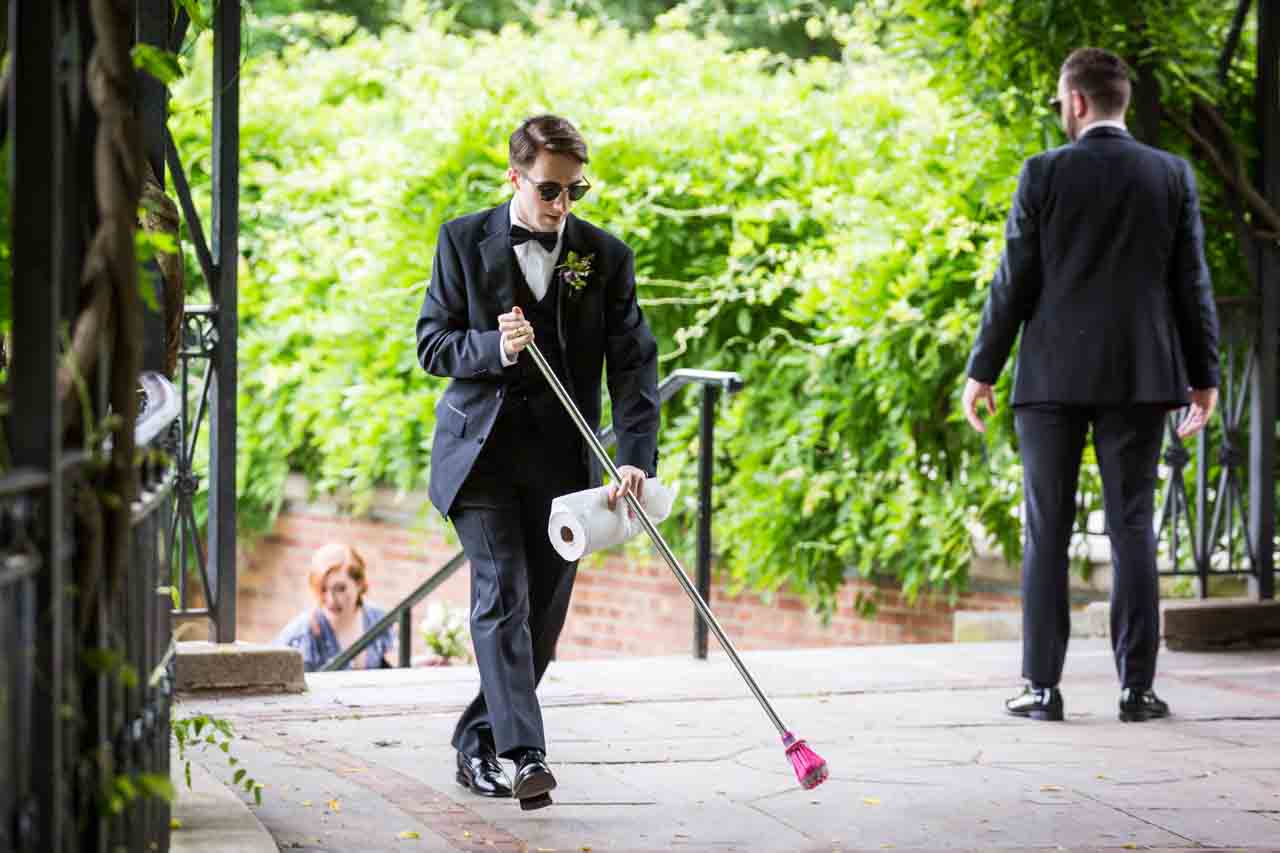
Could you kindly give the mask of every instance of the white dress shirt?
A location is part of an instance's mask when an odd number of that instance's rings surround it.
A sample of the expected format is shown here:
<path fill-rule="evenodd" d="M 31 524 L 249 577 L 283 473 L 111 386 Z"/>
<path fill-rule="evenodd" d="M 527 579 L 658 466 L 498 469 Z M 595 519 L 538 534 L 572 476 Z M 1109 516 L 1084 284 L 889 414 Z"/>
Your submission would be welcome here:
<path fill-rule="evenodd" d="M 532 239 L 524 243 L 513 247 L 517 262 L 531 291 L 540 302 L 545 295 L 549 287 L 555 264 L 561 250 L 565 220 L 562 219 L 557 231 L 557 242 L 552 251 L 548 252 L 539 241 Z M 519 209 L 519 199 L 514 195 L 509 206 L 510 224 L 522 227 L 531 232 L 537 230 L 526 221 Z M 504 335 L 500 353 L 502 364 L 507 367 L 515 364 L 517 359 L 508 357 Z"/>
<path fill-rule="evenodd" d="M 549 253 L 538 240 L 531 240 L 513 247 L 516 257 L 527 283 L 537 300 L 541 301 L 548 289 L 555 263 L 561 250 L 565 220 L 561 219 L 557 232 L 556 246 Z M 518 207 L 518 197 L 513 197 L 509 209 L 511 225 L 517 225 L 532 232 L 537 230 L 526 221 Z"/>
<path fill-rule="evenodd" d="M 1105 127 L 1116 128 L 1127 132 L 1127 128 L 1124 122 L 1119 120 L 1111 120 L 1106 119 L 1093 122 L 1081 129 L 1076 139 L 1082 138 L 1092 130 Z"/>

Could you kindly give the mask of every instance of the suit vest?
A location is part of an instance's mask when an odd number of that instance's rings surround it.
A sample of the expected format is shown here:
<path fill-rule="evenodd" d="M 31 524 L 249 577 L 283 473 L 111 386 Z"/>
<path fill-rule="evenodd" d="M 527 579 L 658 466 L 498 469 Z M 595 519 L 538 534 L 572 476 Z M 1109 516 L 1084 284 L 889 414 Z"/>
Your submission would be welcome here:
<path fill-rule="evenodd" d="M 576 436 L 577 430 L 572 420 L 533 361 L 532 356 L 522 353 L 518 359 L 508 385 L 502 408 L 502 415 L 512 414 L 511 409 L 518 406 L 527 406 L 541 431 Z M 554 274 L 542 299 L 538 300 L 529 286 L 520 265 L 515 262 L 513 273 L 516 303 L 533 327 L 536 344 L 563 385 L 568 389 L 566 358 L 561 346 L 558 330 L 560 277 Z"/>

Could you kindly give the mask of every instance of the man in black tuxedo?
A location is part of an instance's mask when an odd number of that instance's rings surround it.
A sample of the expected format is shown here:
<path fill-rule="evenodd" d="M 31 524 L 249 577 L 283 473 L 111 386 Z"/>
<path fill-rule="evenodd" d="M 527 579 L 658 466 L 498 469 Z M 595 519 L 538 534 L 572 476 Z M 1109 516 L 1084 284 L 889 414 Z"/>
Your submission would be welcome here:
<path fill-rule="evenodd" d="M 1068 556 L 1081 454 L 1090 426 L 1101 474 L 1112 555 L 1111 637 L 1121 687 L 1119 717 L 1128 722 L 1167 716 L 1169 707 L 1152 691 L 1159 640 L 1159 597 L 1153 512 L 1157 463 L 1166 411 L 1190 405 L 1177 430 L 1184 438 L 1204 427 L 1216 404 L 1218 382 L 1217 319 L 1203 247 L 1203 232 L 1193 171 L 1184 160 L 1134 141 L 1122 122 L 1131 92 L 1129 70 L 1119 57 L 1096 48 L 1073 51 L 1061 68 L 1056 99 L 1070 143 L 1025 161 L 1007 223 L 1005 255 L 992 283 L 979 332 L 969 361 L 962 405 L 974 429 L 985 431 L 978 404 L 995 411 L 993 387 L 1021 328 L 1012 403 L 1024 467 L 1025 551 L 1022 575 L 1024 692 L 1006 703 L 1008 713 L 1037 719 L 1062 720 L 1064 711 L 1059 685 L 1069 636 Z"/>
<path fill-rule="evenodd" d="M 606 374 L 618 444 L 615 458 L 623 481 L 610 485 L 610 507 L 627 491 L 639 497 L 646 476 L 656 475 L 659 414 L 656 342 L 637 303 L 633 252 L 619 239 L 569 213 L 590 186 L 582 174 L 589 157 L 585 141 L 568 120 L 544 114 L 524 121 L 510 137 L 508 179 L 514 191 L 509 203 L 450 221 L 439 231 L 432 277 L 416 327 L 419 361 L 430 374 L 452 378 L 436 408 L 429 488 L 431 503 L 452 521 L 471 565 L 471 629 L 482 689 L 459 719 L 453 736 L 459 783 L 483 796 L 515 796 L 526 809 L 548 805 L 555 780 L 546 761 L 543 721 L 534 691 L 553 655 L 569 604 L 577 564 L 561 560 L 548 539 L 547 526 L 552 498 L 600 483 L 599 469 L 572 421 L 525 350 L 534 339 L 593 430 L 601 423 L 601 372 Z M 514 760 L 516 774 L 509 782 L 497 757 Z"/>

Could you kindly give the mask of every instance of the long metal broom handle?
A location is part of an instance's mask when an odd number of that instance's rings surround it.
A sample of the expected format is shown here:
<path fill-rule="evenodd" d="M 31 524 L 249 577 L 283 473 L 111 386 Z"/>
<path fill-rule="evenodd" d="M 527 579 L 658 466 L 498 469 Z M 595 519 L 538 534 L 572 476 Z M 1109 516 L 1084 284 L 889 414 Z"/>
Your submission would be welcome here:
<path fill-rule="evenodd" d="M 630 507 L 690 598 L 781 735 L 786 736 L 788 731 L 762 691 L 741 660 L 735 648 L 673 553 L 635 496 L 628 492 L 626 498 Z M 526 348 L 601 464 L 608 470 L 615 482 L 621 482 L 620 475 L 612 460 L 545 359 L 535 343 L 531 342 Z"/>

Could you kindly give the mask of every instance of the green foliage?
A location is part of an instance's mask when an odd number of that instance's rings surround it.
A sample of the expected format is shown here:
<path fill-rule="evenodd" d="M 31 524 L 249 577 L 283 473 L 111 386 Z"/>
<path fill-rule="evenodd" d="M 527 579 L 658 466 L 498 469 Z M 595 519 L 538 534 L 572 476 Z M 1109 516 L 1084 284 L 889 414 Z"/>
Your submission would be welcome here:
<path fill-rule="evenodd" d="M 106 784 L 100 798 L 101 810 L 104 816 L 120 816 L 130 804 L 141 797 L 151 797 L 169 802 L 173 802 L 175 791 L 172 782 L 162 774 L 134 773 L 114 775 Z"/>
<path fill-rule="evenodd" d="M 896 56 L 919 60 L 933 72 L 928 84 L 937 91 L 969 97 L 1009 136 L 1023 140 L 1028 147 L 1047 147 L 1063 141 L 1057 118 L 1046 105 L 1055 92 L 1061 64 L 1071 50 L 1083 46 L 1102 46 L 1124 57 L 1135 73 L 1135 91 L 1126 121 L 1139 139 L 1185 156 L 1195 164 L 1206 233 L 1206 255 L 1218 297 L 1248 297 L 1253 290 L 1240 237 L 1240 228 L 1223 180 L 1192 145 L 1184 128 L 1205 122 L 1192 119 L 1192 105 L 1197 99 L 1217 112 L 1242 160 L 1245 174 L 1259 174 L 1261 153 L 1256 146 L 1256 17 L 1250 10 L 1229 68 L 1221 64 L 1238 3 L 1219 0 L 1135 0 L 1121 4 L 1102 0 L 1020 0 L 1016 3 L 975 2 L 971 0 L 867 0 L 857 16 Z M 1088 453 L 1080 487 L 1084 512 L 1101 509 L 1101 485 L 1096 465 Z M 1210 459 L 1210 482 L 1218 481 L 1222 460 Z M 1195 464 L 1185 470 L 1187 489 L 1194 489 Z M 1242 318 L 1223 315 L 1224 328 L 1241 325 Z M 1189 559 L 1190 536 L 1182 536 L 1183 560 Z"/>
<path fill-rule="evenodd" d="M 404 0 L 253 0 L 252 8 L 255 14 L 261 18 L 280 17 L 302 12 L 316 12 L 340 15 L 354 19 L 360 27 L 373 32 L 378 32 L 398 19 L 404 4 Z M 195 0 L 182 0 L 187 3 Z"/>
<path fill-rule="evenodd" d="M 719 33 L 736 49 L 764 49 L 795 57 L 827 56 L 838 59 L 841 46 L 828 23 L 832 16 L 848 14 L 857 4 L 857 0 L 708 0 L 488 0 L 270 0 L 255 0 L 253 11 L 265 25 L 260 33 L 262 41 L 276 46 L 294 40 L 292 35 L 280 32 L 282 20 L 299 13 L 315 12 L 334 13 L 352 21 L 356 26 L 377 33 L 392 24 L 415 20 L 424 14 L 437 15 L 456 33 L 469 34 L 478 31 L 499 32 L 512 24 L 535 32 L 543 20 L 564 14 L 616 24 L 636 33 L 650 30 L 664 18 L 677 20 L 697 34 Z"/>
<path fill-rule="evenodd" d="M 176 55 L 162 49 L 146 44 L 135 44 L 131 50 L 132 60 L 135 68 L 145 71 L 167 86 L 182 76 L 182 70 Z"/>
<path fill-rule="evenodd" d="M 725 38 L 698 38 L 677 16 L 640 35 L 592 20 L 546 19 L 531 33 L 515 28 L 460 38 L 439 19 L 416 18 L 376 39 L 360 33 L 331 51 L 301 41 L 243 70 L 239 489 L 246 517 L 263 524 L 276 509 L 287 472 L 300 469 L 323 489 L 346 487 L 367 496 L 375 483 L 420 490 L 426 484 L 434 405 L 445 383 L 427 377 L 416 363 L 413 331 L 441 222 L 504 199 L 505 137 L 524 116 L 548 109 L 573 117 L 591 143 L 593 192 L 577 212 L 627 239 L 636 251 L 643 304 L 662 346 L 665 371 L 682 365 L 739 370 L 748 382 L 719 425 L 716 535 L 724 563 L 741 581 L 769 589 L 788 582 L 826 605 L 848 569 L 898 576 L 911 591 L 962 584 L 970 555 L 969 528 L 976 522 L 1016 551 L 1016 529 L 1009 511 L 1018 494 L 1006 442 L 990 449 L 953 422 L 958 384 L 1019 159 L 1005 136 L 957 98 L 939 98 L 913 69 L 870 48 L 845 63 L 819 59 L 782 63 L 764 51 L 733 51 Z M 208 151 L 207 79 L 198 70 L 176 90 L 173 125 L 179 151 Z M 679 403 L 668 410 L 663 437 L 663 474 L 693 492 L 696 414 Z"/>
<path fill-rule="evenodd" d="M 261 805 L 263 786 L 250 776 L 231 751 L 235 736 L 232 725 L 226 720 L 199 713 L 185 718 L 171 720 L 171 728 L 178 747 L 178 759 L 183 763 L 185 784 L 191 789 L 191 761 L 189 754 L 191 750 L 207 751 L 213 749 L 223 753 L 232 774 L 229 784 L 253 795 L 256 804 Z"/>
<path fill-rule="evenodd" d="M 788 56 L 804 58 L 822 55 L 838 59 L 841 47 L 827 23 L 831 17 L 846 14 L 857 5 L 856 0 L 762 0 L 578 0 L 471 0 L 462 4 L 453 0 L 425 0 L 423 7 L 430 11 L 447 11 L 455 31 L 469 33 L 478 30 L 498 31 L 512 24 L 536 29 L 542 19 L 565 13 L 617 24 L 633 32 L 643 32 L 673 21 L 699 35 L 716 33 L 726 38 L 734 49 L 764 49 Z"/>
<path fill-rule="evenodd" d="M 1057 0 L 1021 0 L 1017 3 L 976 3 L 971 0 L 870 0 L 859 14 L 862 20 L 876 22 L 879 40 L 900 55 L 921 59 L 934 72 L 929 84 L 944 91 L 966 94 L 1001 126 L 1041 148 L 1060 143 L 1063 137 L 1046 102 L 1055 94 L 1060 65 L 1073 48 L 1090 45 L 1105 47 L 1126 58 L 1137 76 L 1134 101 L 1127 118 L 1141 140 L 1192 157 L 1192 148 L 1176 121 L 1187 122 L 1193 97 L 1215 104 L 1243 154 L 1255 155 L 1256 20 L 1250 15 L 1228 74 L 1220 79 L 1219 62 L 1237 3 L 1218 0 L 1137 0 L 1125 4 L 1101 0 L 1073 0 L 1069 7 Z M 1206 249 L 1218 295 L 1242 295 L 1250 286 L 1219 175 L 1202 170 L 1199 179 L 1209 244 Z"/>

